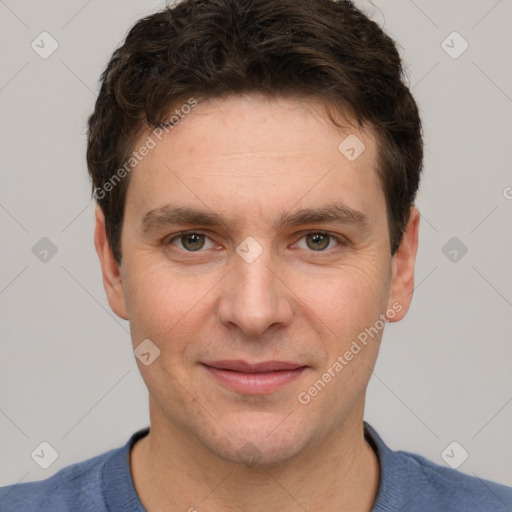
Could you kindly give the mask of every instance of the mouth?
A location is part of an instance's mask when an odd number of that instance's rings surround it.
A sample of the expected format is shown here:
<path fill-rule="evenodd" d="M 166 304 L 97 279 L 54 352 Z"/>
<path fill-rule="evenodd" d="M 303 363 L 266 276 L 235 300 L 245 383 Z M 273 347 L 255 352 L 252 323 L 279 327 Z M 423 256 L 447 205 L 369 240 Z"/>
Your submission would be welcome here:
<path fill-rule="evenodd" d="M 202 364 L 212 377 L 223 386 L 242 394 L 250 394 L 254 395 L 263 394 L 270 394 L 286 386 L 298 378 L 309 366 L 294 363 L 281 361 L 269 361 L 258 363 L 250 363 L 240 360 L 224 360 L 222 361 L 211 361 L 203 362 Z"/>

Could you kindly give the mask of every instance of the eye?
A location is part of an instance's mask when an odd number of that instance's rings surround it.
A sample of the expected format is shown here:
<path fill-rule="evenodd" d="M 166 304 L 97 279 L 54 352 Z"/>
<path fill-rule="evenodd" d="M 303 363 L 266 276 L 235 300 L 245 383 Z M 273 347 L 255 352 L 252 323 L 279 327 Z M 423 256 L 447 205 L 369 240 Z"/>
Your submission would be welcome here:
<path fill-rule="evenodd" d="M 300 239 L 298 243 L 299 248 L 306 249 L 310 249 L 316 252 L 326 252 L 325 250 L 328 248 L 332 248 L 331 242 L 335 241 L 337 245 L 345 245 L 342 239 L 324 232 L 310 232 Z M 306 246 L 300 246 L 302 240 L 306 240 L 305 241 Z"/>
<path fill-rule="evenodd" d="M 181 233 L 175 236 L 167 242 L 168 245 L 172 245 L 188 252 L 195 252 L 199 251 L 205 247 L 205 244 L 207 249 L 213 247 L 213 243 L 205 234 L 194 232 L 188 232 L 184 233 Z M 211 244 L 208 248 L 208 241 Z"/>

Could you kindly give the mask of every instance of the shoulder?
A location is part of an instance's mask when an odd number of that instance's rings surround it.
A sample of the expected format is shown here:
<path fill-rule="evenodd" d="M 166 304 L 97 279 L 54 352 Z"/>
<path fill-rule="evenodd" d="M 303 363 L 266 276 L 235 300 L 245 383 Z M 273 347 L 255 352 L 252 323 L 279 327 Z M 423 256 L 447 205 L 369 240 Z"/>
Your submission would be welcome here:
<path fill-rule="evenodd" d="M 102 454 L 82 462 L 76 463 L 63 468 L 46 480 L 14 484 L 0 488 L 0 511 L 5 512 L 15 512 L 19 511 L 28 512 L 46 510 L 51 510 L 55 512 L 61 512 L 70 510 L 84 512 L 98 512 L 106 510 L 101 488 L 102 482 L 102 470 L 105 460 L 111 452 L 106 452 Z"/>
<path fill-rule="evenodd" d="M 365 422 L 365 430 L 368 440 L 378 455 L 381 468 L 381 477 L 376 501 L 373 510 L 375 512 L 386 512 L 396 510 L 423 512 L 443 510 L 454 512 L 510 512 L 512 508 L 512 488 L 452 469 L 435 463 L 418 454 L 404 451 L 393 451 L 388 447 L 373 428 Z"/>
<path fill-rule="evenodd" d="M 442 466 L 414 453 L 399 451 L 397 455 L 411 471 L 411 475 L 417 473 L 420 485 L 411 489 L 415 493 L 410 498 L 415 502 L 446 510 L 470 512 L 475 511 L 510 511 L 512 506 L 512 488 L 479 477 L 466 474 L 451 468 Z"/>

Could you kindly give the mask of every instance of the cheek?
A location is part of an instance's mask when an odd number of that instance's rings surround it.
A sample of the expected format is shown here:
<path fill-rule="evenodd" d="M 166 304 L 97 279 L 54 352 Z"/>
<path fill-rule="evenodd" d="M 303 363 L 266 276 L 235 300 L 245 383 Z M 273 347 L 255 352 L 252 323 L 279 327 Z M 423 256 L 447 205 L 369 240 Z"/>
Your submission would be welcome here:
<path fill-rule="evenodd" d="M 182 350 L 186 340 L 192 339 L 196 330 L 201 323 L 199 319 L 211 305 L 212 296 L 207 293 L 214 287 L 215 281 L 212 277 L 201 276 L 195 279 L 178 275 L 164 266 L 155 266 L 151 267 L 142 264 L 133 266 L 130 270 L 130 277 L 126 287 L 128 297 L 130 321 L 133 343 L 136 344 L 144 339 L 149 338 L 163 350 L 175 353 Z"/>
<path fill-rule="evenodd" d="M 330 330 L 332 334 L 340 334 L 343 339 L 366 327 L 369 322 L 373 323 L 386 308 L 389 291 L 389 270 L 376 262 L 365 262 L 361 257 L 361 262 L 355 263 L 346 263 L 330 269 L 328 273 L 320 275 L 301 277 L 297 291 L 297 295 L 311 311 L 323 321 L 326 329 Z"/>
<path fill-rule="evenodd" d="M 387 279 L 382 278 L 382 272 L 390 272 L 383 267 L 351 264 L 342 266 L 328 279 L 316 281 L 317 287 L 313 287 L 315 280 L 304 280 L 302 291 L 308 300 L 303 301 L 310 311 L 309 318 L 319 318 L 316 324 L 322 327 L 316 342 L 321 342 L 324 352 L 317 370 L 301 391 L 300 399 L 309 401 L 308 406 L 310 414 L 318 414 L 330 419 L 332 428 L 343 420 L 342 416 L 352 409 L 363 396 L 376 362 L 385 323 L 380 319 L 380 315 L 386 311 L 387 301 Z"/>

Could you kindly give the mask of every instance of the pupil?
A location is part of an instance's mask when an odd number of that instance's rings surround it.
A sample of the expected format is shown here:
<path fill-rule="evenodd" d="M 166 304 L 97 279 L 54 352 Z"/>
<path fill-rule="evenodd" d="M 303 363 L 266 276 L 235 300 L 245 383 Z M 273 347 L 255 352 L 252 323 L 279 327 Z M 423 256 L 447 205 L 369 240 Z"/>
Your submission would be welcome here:
<path fill-rule="evenodd" d="M 329 239 L 329 236 L 327 235 L 316 233 L 318 234 L 309 235 L 309 239 L 313 242 L 313 247 L 311 247 L 315 250 L 324 249 L 328 246 Z"/>
<path fill-rule="evenodd" d="M 204 241 L 199 238 L 203 235 L 193 234 L 189 234 L 191 235 L 185 235 L 185 242 L 184 246 L 188 249 L 194 251 L 200 249 L 204 245 Z M 198 244 L 200 245 L 197 245 L 199 241 L 203 242 Z"/>

